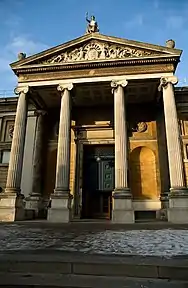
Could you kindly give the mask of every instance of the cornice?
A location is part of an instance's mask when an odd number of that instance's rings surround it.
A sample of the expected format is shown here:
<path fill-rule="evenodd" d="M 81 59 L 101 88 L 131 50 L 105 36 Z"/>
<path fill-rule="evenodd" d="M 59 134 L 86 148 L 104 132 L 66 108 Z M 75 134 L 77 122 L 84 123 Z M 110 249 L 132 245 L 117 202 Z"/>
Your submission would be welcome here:
<path fill-rule="evenodd" d="M 27 66 L 13 69 L 16 74 L 39 72 L 61 71 L 72 70 L 85 69 L 92 68 L 90 69 L 96 68 L 117 67 L 136 65 L 155 64 L 173 63 L 177 65 L 179 61 L 179 57 L 177 56 L 170 56 L 172 57 L 167 56 L 163 57 L 151 58 L 144 59 L 144 58 L 141 59 L 135 58 L 119 60 L 108 61 L 92 62 L 77 63 L 63 64 L 57 64 L 51 65 L 53 64 L 37 65 L 33 66 L 29 65 Z"/>

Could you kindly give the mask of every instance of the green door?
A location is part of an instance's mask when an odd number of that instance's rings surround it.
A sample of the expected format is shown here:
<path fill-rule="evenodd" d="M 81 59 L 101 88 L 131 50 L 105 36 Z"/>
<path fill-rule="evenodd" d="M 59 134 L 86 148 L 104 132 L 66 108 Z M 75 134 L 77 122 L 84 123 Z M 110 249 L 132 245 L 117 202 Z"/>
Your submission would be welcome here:
<path fill-rule="evenodd" d="M 82 206 L 82 218 L 101 218 L 110 219 L 111 215 L 111 196 L 114 189 L 114 158 L 113 147 L 107 146 L 87 145 L 84 150 L 83 180 Z"/>
<path fill-rule="evenodd" d="M 104 192 L 106 191 L 110 191 L 112 192 L 114 188 L 114 159 L 106 157 L 103 159 L 100 160 L 102 161 L 98 164 L 100 165 L 99 170 L 99 190 Z"/>

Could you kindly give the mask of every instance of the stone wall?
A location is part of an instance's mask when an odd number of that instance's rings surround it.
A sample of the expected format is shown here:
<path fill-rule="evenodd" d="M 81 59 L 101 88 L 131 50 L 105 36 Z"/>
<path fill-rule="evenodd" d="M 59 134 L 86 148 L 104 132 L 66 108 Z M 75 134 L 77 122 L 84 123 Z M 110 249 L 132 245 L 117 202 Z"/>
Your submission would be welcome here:
<path fill-rule="evenodd" d="M 15 113 L 10 111 L 4 114 L 2 110 L 2 114 L 0 111 L 0 159 L 1 157 L 0 166 L 0 186 L 4 192 L 4 190 L 6 185 L 6 181 L 8 169 L 8 163 L 9 159 L 3 163 L 3 153 L 10 153 L 12 140 L 12 136 L 14 124 Z"/>
<path fill-rule="evenodd" d="M 179 122 L 180 128 L 182 139 L 182 153 L 184 161 L 185 173 L 185 178 L 187 186 L 188 186 L 188 118 L 186 116 L 180 115 L 180 120 Z"/>
<path fill-rule="evenodd" d="M 167 147 L 166 138 L 165 125 L 164 118 L 164 114 L 162 105 L 160 105 L 158 110 L 157 117 L 157 124 L 156 131 L 157 135 L 158 153 L 160 177 L 161 187 L 161 194 L 163 194 L 168 193 L 170 186 L 170 179 L 169 175 L 168 158 Z"/>

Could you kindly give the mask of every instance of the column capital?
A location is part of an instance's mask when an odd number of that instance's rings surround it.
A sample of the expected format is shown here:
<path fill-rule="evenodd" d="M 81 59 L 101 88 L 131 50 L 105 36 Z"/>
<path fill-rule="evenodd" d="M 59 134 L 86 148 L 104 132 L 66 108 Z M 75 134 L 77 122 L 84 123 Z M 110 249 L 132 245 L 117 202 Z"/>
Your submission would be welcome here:
<path fill-rule="evenodd" d="M 27 94 L 29 90 L 29 86 L 24 86 L 20 87 L 18 86 L 14 89 L 14 93 L 17 95 L 19 95 L 21 93 Z"/>
<path fill-rule="evenodd" d="M 178 78 L 175 76 L 170 76 L 166 77 L 161 77 L 160 79 L 160 83 L 158 89 L 159 92 L 160 90 L 161 92 L 162 88 L 166 88 L 169 83 L 173 84 L 174 85 L 178 83 Z"/>
<path fill-rule="evenodd" d="M 57 87 L 57 90 L 61 92 L 62 92 L 67 89 L 69 91 L 71 91 L 73 88 L 73 83 L 70 82 L 70 83 L 59 84 Z"/>
<path fill-rule="evenodd" d="M 111 83 L 112 91 L 111 91 L 113 95 L 114 91 L 115 90 L 120 86 L 123 88 L 127 86 L 128 82 L 126 79 L 122 79 L 124 80 L 112 80 Z"/>
<path fill-rule="evenodd" d="M 35 110 L 34 113 L 35 116 L 43 116 L 47 114 L 47 111 L 43 110 Z"/>
<path fill-rule="evenodd" d="M 118 87 L 118 86 L 125 87 L 128 85 L 128 81 L 125 79 L 121 80 L 112 80 L 111 83 L 111 87 L 114 89 Z"/>

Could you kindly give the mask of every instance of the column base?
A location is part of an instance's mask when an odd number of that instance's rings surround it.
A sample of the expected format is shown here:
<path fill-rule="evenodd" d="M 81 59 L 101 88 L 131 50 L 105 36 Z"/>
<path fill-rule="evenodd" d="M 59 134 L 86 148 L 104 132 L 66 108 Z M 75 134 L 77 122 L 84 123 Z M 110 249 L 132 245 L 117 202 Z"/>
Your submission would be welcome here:
<path fill-rule="evenodd" d="M 23 220 L 25 219 L 25 207 L 24 196 L 20 194 L 20 195 L 17 196 L 15 193 L 10 194 L 6 193 L 2 193 L 1 195 L 0 193 L 0 221 L 5 222 L 11 222 Z"/>
<path fill-rule="evenodd" d="M 41 200 L 42 202 L 41 195 L 39 194 L 33 194 L 29 195 L 25 200 L 26 200 L 25 213 L 26 211 L 26 219 L 29 220 L 35 219 L 39 218 L 40 214 L 40 211 L 42 207 L 41 206 Z"/>
<path fill-rule="evenodd" d="M 169 202 L 169 192 L 163 192 L 160 197 L 161 204 L 161 208 L 160 210 L 156 212 L 156 219 L 164 221 L 167 221 L 168 220 L 168 216 Z"/>
<path fill-rule="evenodd" d="M 112 194 L 112 201 L 113 205 L 112 212 L 112 222 L 115 223 L 134 223 L 135 221 L 134 212 L 132 202 L 132 196 L 129 188 L 126 188 L 122 189 L 115 189 Z"/>
<path fill-rule="evenodd" d="M 51 196 L 51 208 L 48 210 L 48 214 L 47 219 L 49 222 L 60 223 L 67 223 L 71 221 L 72 217 L 71 204 L 73 196 L 68 193 L 62 193 L 64 194 L 59 195 L 61 194 L 55 195 L 55 194 Z"/>
<path fill-rule="evenodd" d="M 19 188 L 5 188 L 5 193 L 3 194 L 8 195 L 20 195 L 21 193 L 21 189 Z"/>
<path fill-rule="evenodd" d="M 188 223 L 188 188 L 184 187 L 180 188 L 179 187 L 177 188 L 172 188 L 170 189 L 169 200 L 168 217 L 168 221 L 172 223 L 174 223 L 183 224 Z"/>

